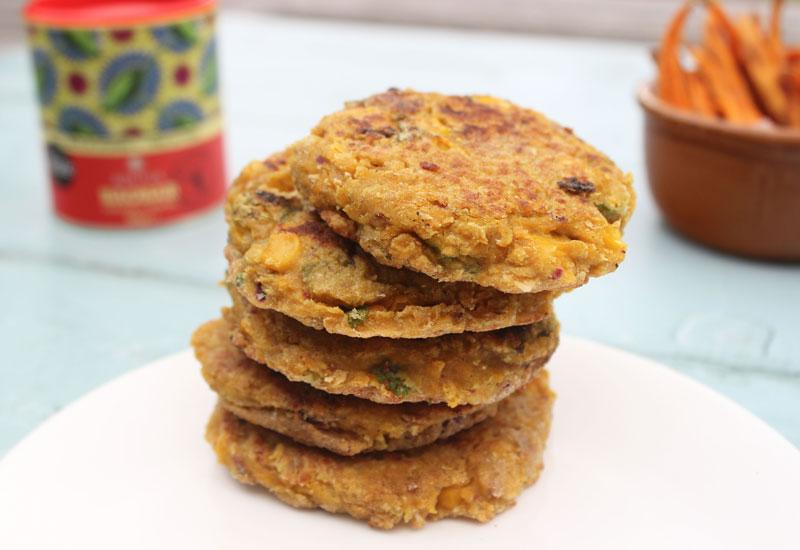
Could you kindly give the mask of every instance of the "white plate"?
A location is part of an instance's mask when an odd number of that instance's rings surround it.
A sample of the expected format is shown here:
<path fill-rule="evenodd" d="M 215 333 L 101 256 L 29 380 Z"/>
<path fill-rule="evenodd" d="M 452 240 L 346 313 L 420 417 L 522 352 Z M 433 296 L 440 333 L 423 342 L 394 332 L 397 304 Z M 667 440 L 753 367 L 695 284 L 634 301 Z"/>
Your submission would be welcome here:
<path fill-rule="evenodd" d="M 654 362 L 592 343 L 566 337 L 551 364 L 552 382 L 559 395 L 543 475 L 538 483 L 522 495 L 517 506 L 485 526 L 457 519 L 435 522 L 418 531 L 405 528 L 385 533 L 339 515 L 291 509 L 261 490 L 240 486 L 218 465 L 203 438 L 204 425 L 215 399 L 202 381 L 190 352 L 171 356 L 133 372 L 93 392 L 48 420 L 0 461 L 0 539 L 2 548 L 167 549 L 345 548 L 349 550 L 509 548 L 562 549 L 785 549 L 800 549 L 800 453 L 772 429 L 730 401 Z"/>

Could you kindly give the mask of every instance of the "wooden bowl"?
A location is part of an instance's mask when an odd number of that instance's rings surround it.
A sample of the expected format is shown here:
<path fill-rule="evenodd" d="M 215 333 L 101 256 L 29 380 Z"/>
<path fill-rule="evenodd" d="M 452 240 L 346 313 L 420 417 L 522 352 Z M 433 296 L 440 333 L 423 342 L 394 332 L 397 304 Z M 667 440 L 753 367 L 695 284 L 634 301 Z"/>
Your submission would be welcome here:
<path fill-rule="evenodd" d="M 681 233 L 708 246 L 732 253 L 772 260 L 800 260 L 800 131 L 763 126 L 744 126 L 706 118 L 678 110 L 662 102 L 653 92 L 652 86 L 646 85 L 639 90 L 638 99 L 645 113 L 645 149 L 649 184 L 656 201 L 669 223 Z"/>

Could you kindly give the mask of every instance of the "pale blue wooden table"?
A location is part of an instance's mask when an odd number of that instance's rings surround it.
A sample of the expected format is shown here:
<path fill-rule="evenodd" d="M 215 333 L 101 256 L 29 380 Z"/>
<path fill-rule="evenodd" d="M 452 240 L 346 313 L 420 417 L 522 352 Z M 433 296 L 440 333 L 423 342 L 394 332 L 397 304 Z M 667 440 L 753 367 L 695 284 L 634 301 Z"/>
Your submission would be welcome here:
<path fill-rule="evenodd" d="M 626 234 L 631 252 L 620 270 L 559 300 L 557 308 L 565 331 L 653 357 L 733 398 L 800 446 L 800 266 L 758 263 L 721 255 L 693 245 L 672 233 L 662 222 L 647 189 L 643 163 L 640 112 L 633 98 L 635 87 L 653 73 L 646 45 L 300 21 L 231 13 L 222 18 L 221 37 L 228 131 L 229 173 L 303 135 L 322 114 L 338 107 L 344 101 L 397 85 L 455 93 L 488 92 L 546 112 L 604 150 L 635 177 L 640 203 Z M 227 298 L 217 283 L 222 273 L 225 229 L 220 209 L 177 225 L 149 230 L 114 232 L 84 229 L 61 222 L 51 215 L 28 55 L 21 46 L 0 52 L 0 427 L 0 455 L 51 414 L 98 385 L 147 362 L 186 347 L 193 327 L 216 314 Z"/>

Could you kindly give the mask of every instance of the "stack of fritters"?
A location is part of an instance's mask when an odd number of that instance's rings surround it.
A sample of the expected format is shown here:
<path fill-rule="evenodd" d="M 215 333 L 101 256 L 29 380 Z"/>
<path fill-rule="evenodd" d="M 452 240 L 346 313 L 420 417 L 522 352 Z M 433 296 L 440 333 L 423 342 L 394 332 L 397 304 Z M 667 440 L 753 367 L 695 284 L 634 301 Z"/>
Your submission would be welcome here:
<path fill-rule="evenodd" d="M 227 284 L 234 304 L 195 333 L 193 343 L 207 382 L 220 397 L 206 434 L 219 458 L 239 481 L 262 485 L 289 504 L 347 513 L 382 528 L 459 515 L 485 521 L 508 507 L 539 475 L 553 397 L 542 368 L 557 346 L 559 327 L 552 310 L 552 298 L 616 267 L 626 252 L 620 233 L 635 204 L 631 183 L 606 157 L 542 115 L 493 98 L 447 96 L 392 90 L 355 103 L 323 119 L 308 137 L 264 161 L 249 164 L 231 187 L 225 209 L 229 229 Z"/>

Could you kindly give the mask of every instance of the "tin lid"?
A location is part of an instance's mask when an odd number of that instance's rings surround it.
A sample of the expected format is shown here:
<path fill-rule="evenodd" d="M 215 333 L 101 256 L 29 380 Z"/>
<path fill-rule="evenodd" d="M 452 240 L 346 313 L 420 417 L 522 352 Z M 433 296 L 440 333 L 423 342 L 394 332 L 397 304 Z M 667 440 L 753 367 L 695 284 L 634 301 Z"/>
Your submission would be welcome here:
<path fill-rule="evenodd" d="M 98 27 L 137 24 L 177 19 L 211 11 L 215 8 L 216 0 L 29 0 L 23 11 L 26 21 L 62 27 Z"/>

